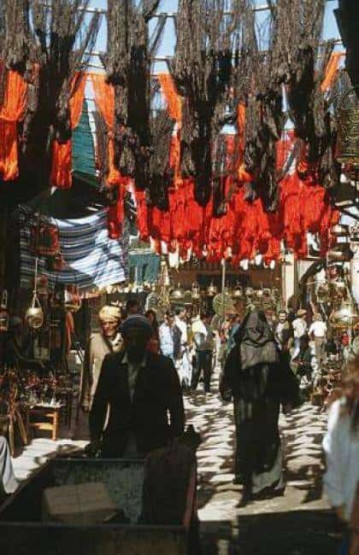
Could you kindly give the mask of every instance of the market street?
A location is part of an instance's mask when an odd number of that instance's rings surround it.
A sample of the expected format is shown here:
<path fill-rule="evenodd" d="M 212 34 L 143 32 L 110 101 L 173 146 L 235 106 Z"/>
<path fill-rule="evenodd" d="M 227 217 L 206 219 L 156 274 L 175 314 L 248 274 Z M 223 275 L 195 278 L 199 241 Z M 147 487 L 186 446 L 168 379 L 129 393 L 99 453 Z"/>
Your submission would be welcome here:
<path fill-rule="evenodd" d="M 187 423 L 192 423 L 201 434 L 203 442 L 197 451 L 199 482 L 198 503 L 201 523 L 202 541 L 206 555 L 251 554 L 301 555 L 335 553 L 338 540 L 336 536 L 336 522 L 329 511 L 329 505 L 322 499 L 321 484 L 323 465 L 321 444 L 326 425 L 327 414 L 307 402 L 288 417 L 280 416 L 280 427 L 284 450 L 287 485 L 284 496 L 262 501 L 256 501 L 244 508 L 238 508 L 241 486 L 233 485 L 234 431 L 232 403 L 224 404 L 217 393 L 208 395 L 204 404 L 204 394 L 197 392 L 193 397 L 186 397 Z M 219 389 L 215 381 L 212 390 Z"/>
<path fill-rule="evenodd" d="M 287 417 L 281 416 L 280 427 L 284 451 L 287 485 L 284 496 L 276 497 L 269 500 L 256 501 L 244 508 L 237 507 L 240 497 L 241 486 L 233 485 L 234 431 L 232 403 L 222 403 L 218 393 L 211 393 L 205 398 L 200 384 L 197 392 L 185 396 L 187 424 L 192 424 L 201 435 L 202 443 L 197 451 L 198 467 L 198 503 L 201 526 L 201 539 L 205 555 L 243 554 L 310 555 L 334 553 L 338 542 L 337 524 L 329 511 L 329 505 L 322 499 L 321 480 L 323 465 L 321 444 L 326 424 L 327 414 L 308 402 Z M 63 439 L 56 442 L 43 438 L 34 440 L 30 446 L 26 447 L 21 455 L 13 460 L 16 476 L 21 480 L 27 477 L 50 457 L 57 453 L 65 453 L 84 446 L 85 442 Z M 212 391 L 218 391 L 218 379 L 213 381 Z"/>

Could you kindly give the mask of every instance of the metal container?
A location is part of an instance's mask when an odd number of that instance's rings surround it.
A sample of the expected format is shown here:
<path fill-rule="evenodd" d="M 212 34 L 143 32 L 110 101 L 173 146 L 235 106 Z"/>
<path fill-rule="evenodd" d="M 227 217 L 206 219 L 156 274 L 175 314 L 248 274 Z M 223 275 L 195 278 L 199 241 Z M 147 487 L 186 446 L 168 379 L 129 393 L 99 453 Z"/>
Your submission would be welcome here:
<path fill-rule="evenodd" d="M 183 515 L 183 525 L 176 526 L 156 525 L 139 525 L 138 521 L 142 510 L 142 490 L 144 475 L 144 461 L 135 461 L 92 459 L 52 459 L 32 477 L 23 483 L 11 498 L 0 507 L 0 551 L 1 555 L 82 555 L 184 555 L 189 553 L 189 535 L 188 514 L 193 515 L 195 503 L 194 494 L 188 490 L 187 503 Z M 99 481 L 104 483 L 111 498 L 118 508 L 123 510 L 131 524 L 68 525 L 56 523 L 42 522 L 42 499 L 44 489 L 55 486 L 70 485 Z"/>

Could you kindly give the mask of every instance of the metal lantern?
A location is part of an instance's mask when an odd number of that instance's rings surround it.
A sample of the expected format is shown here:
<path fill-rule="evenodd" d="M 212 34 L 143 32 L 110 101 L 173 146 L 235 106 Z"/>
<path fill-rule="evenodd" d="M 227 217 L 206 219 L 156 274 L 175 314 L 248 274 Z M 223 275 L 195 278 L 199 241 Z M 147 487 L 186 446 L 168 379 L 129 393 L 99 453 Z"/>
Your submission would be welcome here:
<path fill-rule="evenodd" d="M 354 325 L 358 322 L 359 318 L 357 311 L 353 304 L 350 302 L 343 302 L 339 308 L 333 311 L 330 317 L 330 321 L 331 325 L 335 328 L 345 328 L 350 327 Z"/>
<path fill-rule="evenodd" d="M 192 285 L 192 299 L 195 300 L 199 300 L 201 296 L 200 291 L 200 285 L 196 282 L 195 281 Z"/>
<path fill-rule="evenodd" d="M 245 289 L 245 293 L 246 297 L 251 298 L 253 296 L 254 292 L 253 288 L 252 287 L 248 287 Z"/>
<path fill-rule="evenodd" d="M 0 332 L 7 332 L 9 328 L 9 323 L 8 302 L 8 295 L 6 290 L 5 289 L 2 293 L 1 297 L 0 312 Z"/>
<path fill-rule="evenodd" d="M 338 131 L 336 149 L 335 155 L 338 162 L 345 164 L 359 164 L 359 102 L 355 91 L 356 87 L 346 92 L 341 99 L 338 118 Z"/>
<path fill-rule="evenodd" d="M 179 286 L 181 285 L 179 283 L 175 289 L 171 291 L 170 296 L 171 300 L 179 301 L 183 299 L 184 293 L 183 289 Z"/>
<path fill-rule="evenodd" d="M 42 307 L 40 302 L 35 291 L 34 293 L 31 302 L 30 306 L 27 310 L 25 314 L 25 321 L 30 328 L 34 329 L 38 329 L 42 327 L 44 320 L 44 315 Z"/>
<path fill-rule="evenodd" d="M 241 285 L 237 284 L 234 289 L 233 292 L 232 297 L 235 299 L 241 299 L 243 296 L 243 289 Z"/>
<path fill-rule="evenodd" d="M 213 297 L 217 294 L 218 290 L 216 286 L 212 282 L 209 286 L 207 290 L 207 294 L 209 297 Z"/>
<path fill-rule="evenodd" d="M 66 285 L 64 294 L 65 304 L 65 308 L 69 311 L 74 313 L 81 309 L 82 303 L 79 287 L 77 284 Z"/>
<path fill-rule="evenodd" d="M 185 292 L 183 298 L 183 303 L 185 306 L 189 306 L 193 304 L 193 295 L 192 291 L 188 290 L 186 291 Z"/>
<path fill-rule="evenodd" d="M 272 300 L 272 292 L 270 288 L 264 288 L 263 291 L 263 296 L 267 301 Z"/>

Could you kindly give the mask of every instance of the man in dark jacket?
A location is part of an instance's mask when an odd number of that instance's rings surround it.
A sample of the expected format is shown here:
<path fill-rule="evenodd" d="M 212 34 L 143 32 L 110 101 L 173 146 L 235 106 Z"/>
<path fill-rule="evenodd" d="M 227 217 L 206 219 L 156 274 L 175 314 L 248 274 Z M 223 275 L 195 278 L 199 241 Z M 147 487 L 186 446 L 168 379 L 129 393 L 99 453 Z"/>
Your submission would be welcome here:
<path fill-rule="evenodd" d="M 125 348 L 123 352 L 110 354 L 104 360 L 90 415 L 91 448 L 96 451 L 101 445 L 103 457 L 116 458 L 144 457 L 150 450 L 166 446 L 173 438 L 182 434 L 184 429 L 184 412 L 182 394 L 178 376 L 171 359 L 163 356 L 148 352 L 146 348 L 152 333 L 151 325 L 146 318 L 140 315 L 135 315 L 126 319 L 121 329 Z M 110 410 L 107 426 L 104 431 L 108 406 Z"/>

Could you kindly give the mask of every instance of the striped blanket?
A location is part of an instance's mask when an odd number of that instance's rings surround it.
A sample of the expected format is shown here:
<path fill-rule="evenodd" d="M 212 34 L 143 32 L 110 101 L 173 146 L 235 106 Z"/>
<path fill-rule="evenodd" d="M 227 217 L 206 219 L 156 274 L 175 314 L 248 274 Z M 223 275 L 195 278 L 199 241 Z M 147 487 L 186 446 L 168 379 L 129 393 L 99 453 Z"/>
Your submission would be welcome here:
<path fill-rule="evenodd" d="M 49 285 L 53 287 L 56 283 L 71 284 L 77 284 L 81 290 L 88 290 L 96 287 L 100 288 L 108 285 L 125 281 L 128 273 L 128 245 L 123 245 L 123 241 L 109 239 L 107 228 L 107 210 L 100 210 L 90 216 L 79 219 L 59 220 L 50 217 L 48 221 L 59 229 L 59 235 L 62 255 L 66 263 L 65 268 L 60 272 L 48 271 L 45 265 L 46 261 L 44 257 L 38 258 L 38 274 L 48 275 Z M 21 216 L 20 222 L 21 280 L 21 286 L 25 288 L 33 288 L 35 266 L 35 257 L 29 252 L 30 234 L 30 226 L 24 223 L 24 215 Z"/>

